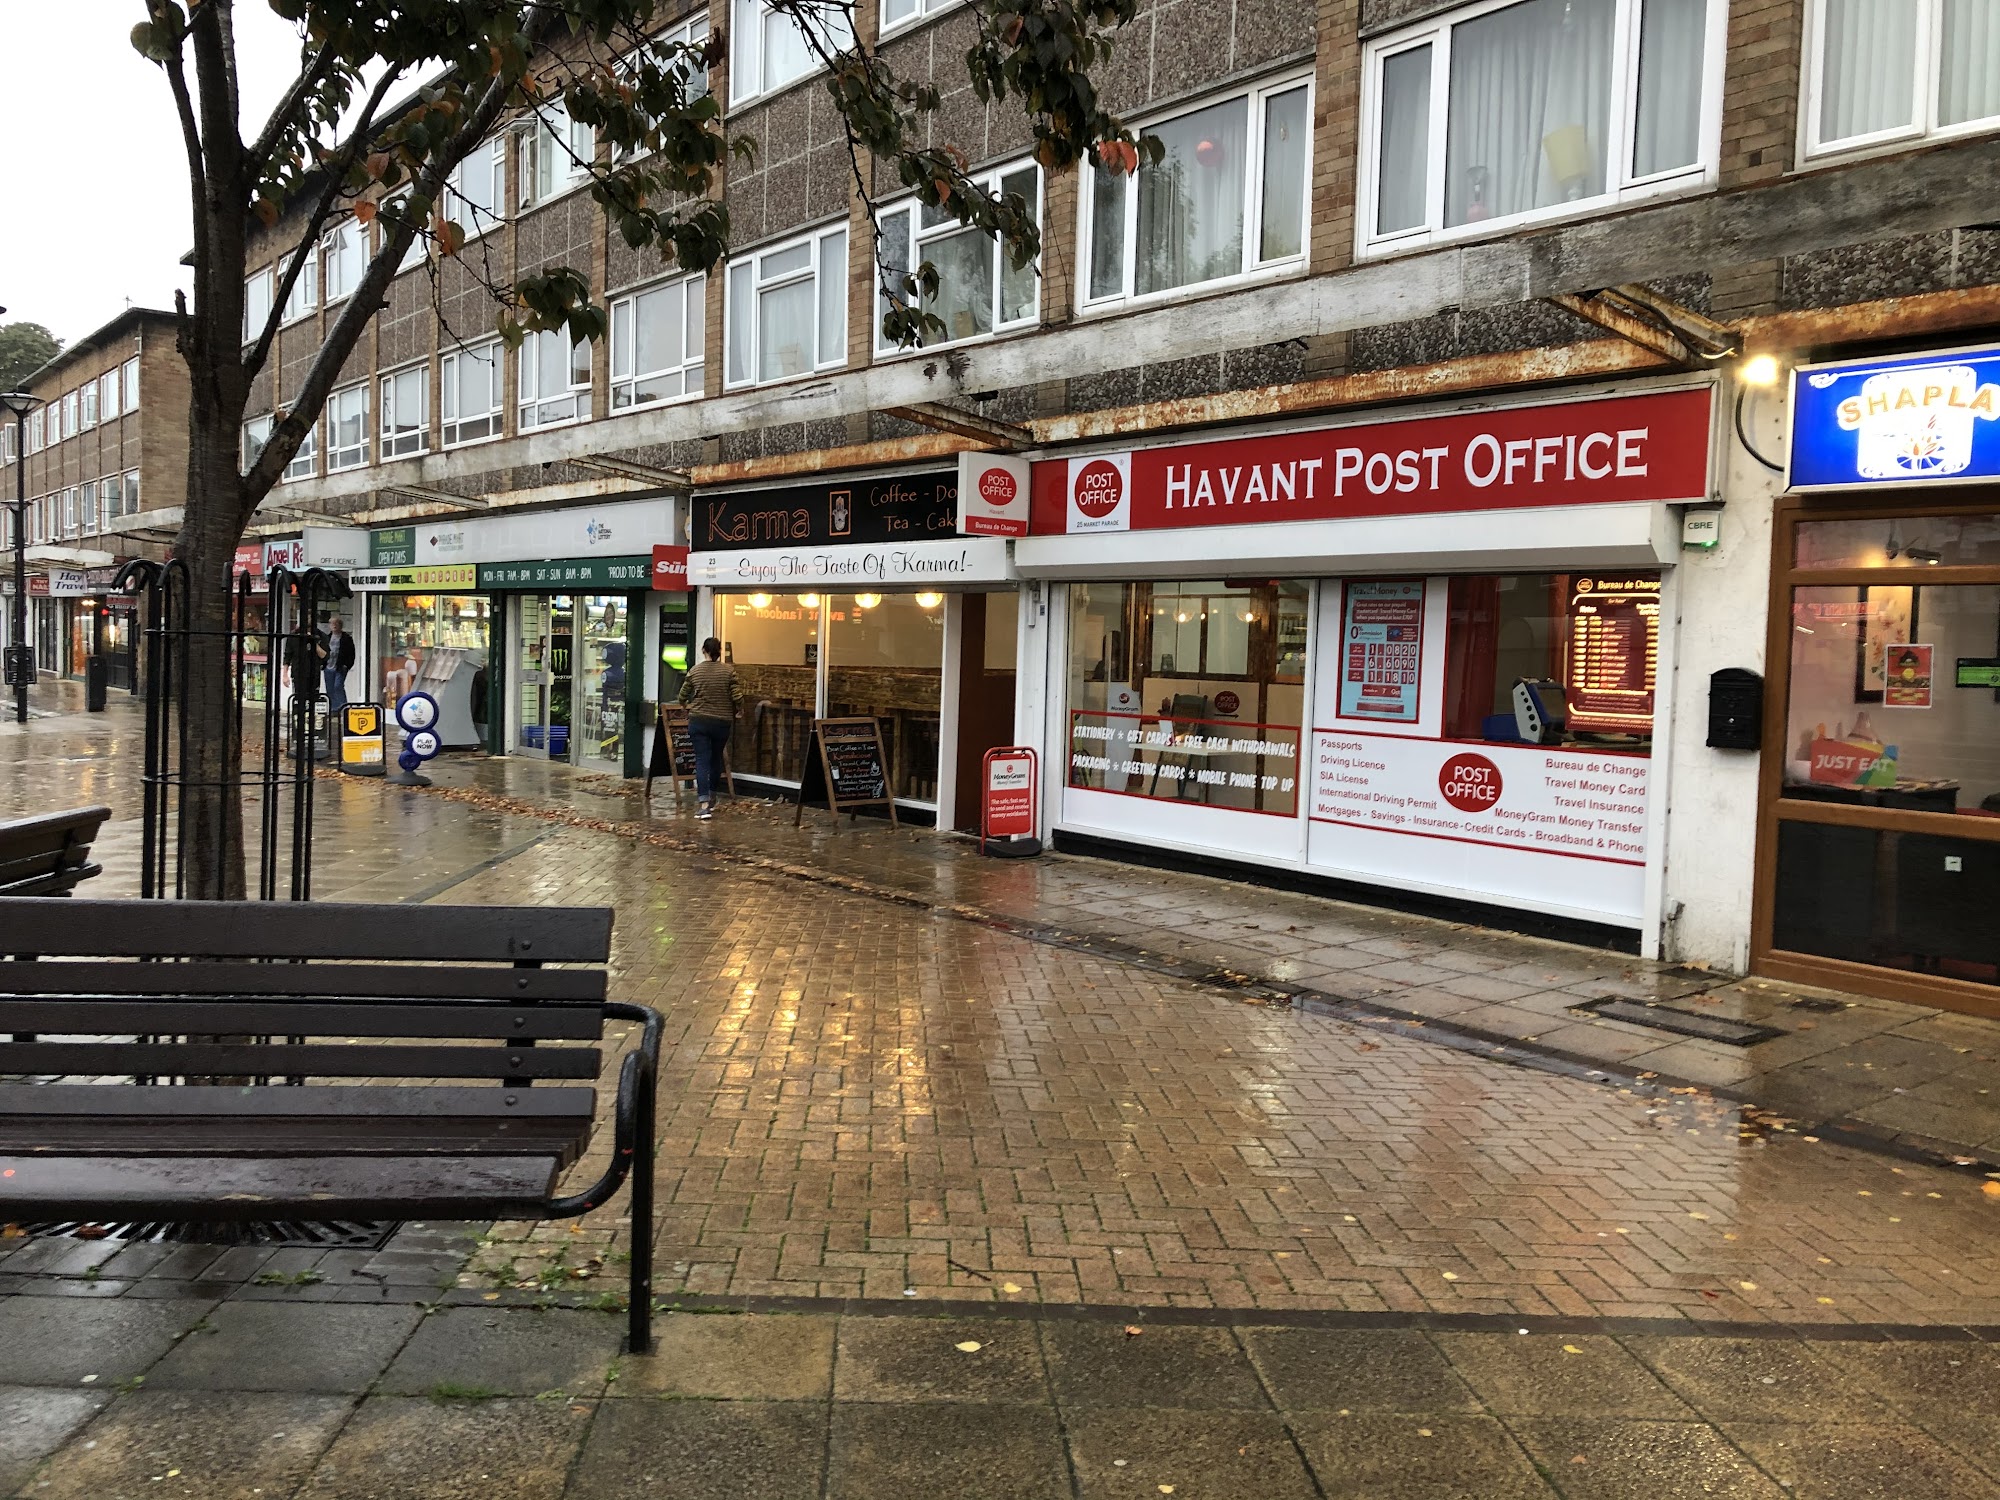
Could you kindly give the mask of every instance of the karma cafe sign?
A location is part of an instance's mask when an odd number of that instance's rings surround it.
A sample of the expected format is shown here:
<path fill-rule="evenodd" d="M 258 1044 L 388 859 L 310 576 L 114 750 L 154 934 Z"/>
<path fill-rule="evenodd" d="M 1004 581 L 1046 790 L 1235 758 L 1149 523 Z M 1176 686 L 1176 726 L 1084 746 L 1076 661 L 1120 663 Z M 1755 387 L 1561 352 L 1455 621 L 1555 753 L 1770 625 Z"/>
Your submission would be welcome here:
<path fill-rule="evenodd" d="M 1702 499 L 1707 493 L 1711 391 L 1703 388 L 1457 415 L 1362 424 L 1261 437 L 1151 448 L 1034 464 L 1032 530 L 1036 535 L 1149 530 L 1578 504 Z"/>

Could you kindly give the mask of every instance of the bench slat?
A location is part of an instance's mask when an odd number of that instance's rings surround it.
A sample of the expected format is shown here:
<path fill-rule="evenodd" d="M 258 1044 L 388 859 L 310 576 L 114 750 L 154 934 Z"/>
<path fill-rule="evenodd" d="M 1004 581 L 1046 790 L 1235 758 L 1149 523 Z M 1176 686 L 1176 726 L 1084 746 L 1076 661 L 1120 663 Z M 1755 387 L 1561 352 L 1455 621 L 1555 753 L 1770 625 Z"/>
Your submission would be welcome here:
<path fill-rule="evenodd" d="M 276 1035 L 318 1037 L 487 1038 L 597 1040 L 603 1016 L 598 1005 L 451 1005 L 412 1003 L 337 1004 L 308 1002 L 268 1003 L 247 1000 L 224 1002 L 188 1001 L 172 997 L 154 1000 L 0 999 L 0 1033 L 184 1035 Z"/>
<path fill-rule="evenodd" d="M 36 1157 L 52 1155 L 133 1158 L 198 1155 L 234 1158 L 336 1155 L 550 1155 L 564 1168 L 576 1161 L 590 1135 L 590 1119 L 526 1115 L 509 1118 L 446 1116 L 418 1119 L 377 1116 L 275 1117 L 267 1116 L 89 1119 L 77 1116 L 11 1115 L 0 1119 L 0 1154 Z"/>
<path fill-rule="evenodd" d="M 0 1084 L 0 1122 L 17 1115 L 74 1116 L 98 1119 L 137 1118 L 163 1120 L 219 1115 L 289 1118 L 364 1116 L 411 1119 L 542 1116 L 590 1120 L 594 1110 L 595 1090 L 585 1087 L 538 1087 L 521 1090 L 465 1086 L 410 1087 L 353 1085 L 244 1087 L 232 1085 L 191 1085 L 139 1088 L 123 1084 Z"/>
<path fill-rule="evenodd" d="M 0 1155 L 0 1220 L 141 1218 L 227 1220 L 305 1216 L 321 1218 L 540 1218 L 554 1186 L 557 1165 L 548 1155 L 431 1157 L 127 1158 Z"/>
<path fill-rule="evenodd" d="M 330 903 L 152 901 L 132 900 L 44 903 L 28 898 L 0 898 L 0 952 L 90 957 L 311 958 L 462 962 L 601 963 L 608 960 L 612 915 L 610 908 L 425 906 Z"/>
<path fill-rule="evenodd" d="M 0 1043 L 0 1074 L 199 1076 L 408 1077 L 412 1078 L 595 1079 L 601 1058 L 596 1048 L 511 1048 L 496 1046 L 371 1046 L 116 1042 L 80 1043 Z"/>
<path fill-rule="evenodd" d="M 606 978 L 599 969 L 477 968 L 332 962 L 178 961 L 170 963 L 0 960 L 0 995 L 166 995 L 191 997 L 288 996 L 346 999 L 381 998 L 450 1000 L 475 999 L 601 1001 L 606 997 Z"/>

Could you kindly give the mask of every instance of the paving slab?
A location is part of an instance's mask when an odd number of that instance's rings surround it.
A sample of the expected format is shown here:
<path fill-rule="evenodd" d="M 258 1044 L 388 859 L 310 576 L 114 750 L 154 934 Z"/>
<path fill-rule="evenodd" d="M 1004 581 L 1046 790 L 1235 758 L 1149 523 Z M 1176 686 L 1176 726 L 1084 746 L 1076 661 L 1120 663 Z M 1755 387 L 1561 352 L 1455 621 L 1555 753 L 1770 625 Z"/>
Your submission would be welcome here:
<path fill-rule="evenodd" d="M 493 1308 L 449 1308 L 431 1315 L 418 1326 L 382 1378 L 380 1389 L 384 1394 L 456 1397 L 535 1396 L 558 1391 L 574 1396 L 596 1396 L 603 1392 L 610 1367 L 617 1355 L 624 1321 L 596 1312 L 547 1311 L 538 1312 Z"/>
<path fill-rule="evenodd" d="M 1470 1388 L 1424 1333 L 1413 1329 L 1345 1329 L 1333 1330 L 1248 1328 L 1242 1335 L 1251 1356 L 1278 1404 L 1289 1410 L 1332 1408 L 1367 1414 L 1404 1412 L 1429 1415 L 1475 1412 L 1480 1408 Z"/>
<path fill-rule="evenodd" d="M 368 1390 L 394 1358 L 424 1316 L 417 1307 L 241 1301 L 218 1305 L 146 1376 L 152 1389 L 221 1389 L 359 1394 Z"/>
<path fill-rule="evenodd" d="M 1863 1383 L 1909 1416 L 1921 1417 L 1931 1412 L 1942 1411 L 1989 1419 L 2000 1432 L 2000 1345 L 1965 1341 L 1830 1342 L 1818 1350 L 1822 1358 Z"/>
<path fill-rule="evenodd" d="M 141 1392 L 121 1396 L 96 1420 L 58 1451 L 23 1492 L 42 1500 L 253 1500 L 292 1493 L 347 1418 L 351 1403 L 339 1397 L 212 1392 Z"/>
<path fill-rule="evenodd" d="M 558 1500 L 590 1426 L 595 1403 L 515 1399 L 434 1401 L 420 1398 L 372 1397 L 360 1405 L 297 1493 L 305 1500 Z"/>
<path fill-rule="evenodd" d="M 1069 1469 L 1055 1416 L 1047 1410 L 1022 1404 L 929 1403 L 837 1404 L 833 1408 L 826 1500 L 905 1500 L 934 1496 L 977 1496 L 981 1500 L 1073 1500 Z"/>
<path fill-rule="evenodd" d="M 1595 1334 L 1516 1336 L 1444 1333 L 1435 1336 L 1443 1353 L 1489 1411 L 1500 1416 L 1582 1416 L 1688 1419 L 1693 1413 L 1652 1372 L 1610 1338 Z"/>
<path fill-rule="evenodd" d="M 1745 1458 L 1712 1428 L 1704 1423 L 1600 1418 L 1563 1420 L 1525 1419 L 1511 1424 L 1521 1442 L 1569 1500 L 1624 1500 L 1643 1495 L 1649 1500 L 1696 1500 L 1700 1496 L 1725 1500 L 1783 1500 L 1788 1492 Z"/>
<path fill-rule="evenodd" d="M 1290 1424 L 1327 1500 L 1552 1500 L 1556 1493 L 1542 1478 L 1516 1441 L 1497 1420 L 1484 1415 L 1396 1416 L 1318 1411 L 1292 1415 Z"/>
<path fill-rule="evenodd" d="M 1833 1345 L 1769 1338 L 1664 1337 L 1623 1339 L 1624 1346 L 1659 1375 L 1668 1387 L 1707 1418 L 1790 1422 L 1895 1421 L 1895 1413 L 1883 1396 L 1826 1356 Z"/>
<path fill-rule="evenodd" d="M 827 1448 L 829 1413 L 824 1402 L 718 1401 L 633 1399 L 606 1401 L 598 1411 L 571 1482 L 568 1494 L 583 1500 L 817 1500 Z"/>
<path fill-rule="evenodd" d="M 656 1316 L 652 1353 L 621 1357 L 613 1396 L 658 1396 L 761 1401 L 801 1401 L 827 1397 L 832 1380 L 835 1322 L 831 1317 L 751 1314 L 680 1314 Z"/>
<path fill-rule="evenodd" d="M 1230 1329 L 1076 1321 L 1044 1323 L 1042 1333 L 1050 1383 L 1060 1404 L 1065 1408 L 1120 1407 L 1223 1408 L 1269 1410 L 1271 1404 L 1234 1333 Z"/>
<path fill-rule="evenodd" d="M 157 1300 L 106 1300 L 18 1295 L 0 1299 L 0 1350 L 6 1351 L 6 1378 L 14 1384 L 44 1386 L 109 1385 L 147 1370 L 216 1305 L 212 1300 L 167 1299 Z"/>
<path fill-rule="evenodd" d="M 1997 1500 L 2000 1488 L 1971 1464 L 1912 1425 L 1807 1425 L 1724 1423 L 1721 1429 L 1731 1441 L 1776 1479 L 1795 1500 Z"/>
<path fill-rule="evenodd" d="M 848 1318 L 841 1322 L 834 1388 L 837 1401 L 942 1403 L 949 1402 L 1044 1401 L 1048 1391 L 1035 1323 L 1022 1320 L 975 1318 Z M 960 1344 L 977 1344 L 977 1349 L 960 1349 Z"/>
<path fill-rule="evenodd" d="M 0 1494 L 10 1494 L 26 1482 L 41 1462 L 110 1401 L 112 1391 L 78 1391 L 0 1386 Z"/>
<path fill-rule="evenodd" d="M 1079 1494 L 1087 1500 L 1172 1495 L 1178 1500 L 1233 1500 L 1254 1495 L 1259 1500 L 1307 1500 L 1316 1493 L 1312 1477 L 1282 1420 L 1271 1412 L 1106 1407 L 1067 1413 L 1065 1424 Z"/>

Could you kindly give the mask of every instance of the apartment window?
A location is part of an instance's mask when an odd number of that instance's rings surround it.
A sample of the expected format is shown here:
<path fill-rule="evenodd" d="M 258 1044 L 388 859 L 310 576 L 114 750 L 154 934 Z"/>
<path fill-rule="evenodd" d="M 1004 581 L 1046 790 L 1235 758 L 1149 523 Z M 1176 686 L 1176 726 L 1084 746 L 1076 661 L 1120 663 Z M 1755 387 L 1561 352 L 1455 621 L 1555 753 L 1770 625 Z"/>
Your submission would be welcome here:
<path fill-rule="evenodd" d="M 261 333 L 272 311 L 274 282 L 272 271 L 267 267 L 246 278 L 245 289 L 243 343 L 252 343 Z"/>
<path fill-rule="evenodd" d="M 957 4 L 960 0 L 882 0 L 880 30 L 885 34 L 908 23 L 939 13 Z"/>
<path fill-rule="evenodd" d="M 115 369 L 99 377 L 99 416 L 101 421 L 109 422 L 120 415 L 119 394 L 119 372 Z"/>
<path fill-rule="evenodd" d="M 459 226 L 467 240 L 478 237 L 503 219 L 505 188 L 506 137 L 497 135 L 474 148 L 451 173 L 444 196 L 446 218 Z"/>
<path fill-rule="evenodd" d="M 493 341 L 477 346 L 459 349 L 445 355 L 441 362 L 441 439 L 445 447 L 500 435 L 502 405 L 500 343 Z"/>
<path fill-rule="evenodd" d="M 322 240 L 322 257 L 325 280 L 325 300 L 329 306 L 350 296 L 357 287 L 365 268 L 363 228 L 358 221 L 349 218 L 325 234 Z"/>
<path fill-rule="evenodd" d="M 78 524 L 76 530 L 81 534 L 89 534 L 98 531 L 98 501 L 99 481 L 89 481 L 80 486 L 78 506 Z"/>
<path fill-rule="evenodd" d="M 383 376 L 380 382 L 380 431 L 381 453 L 384 460 L 425 452 L 428 448 L 428 366 L 417 365 Z"/>
<path fill-rule="evenodd" d="M 85 383 L 78 391 L 80 429 L 87 430 L 97 425 L 98 419 L 98 391 L 97 384 L 94 380 Z"/>
<path fill-rule="evenodd" d="M 140 379 L 140 358 L 135 355 L 126 360 L 122 368 L 122 408 L 126 413 L 136 412 L 139 405 Z"/>
<path fill-rule="evenodd" d="M 771 9 L 765 0 L 733 0 L 733 27 L 730 67 L 732 103 L 739 105 L 749 99 L 775 91 L 815 71 L 820 62 L 802 29 L 804 24 Z M 814 23 L 822 46 L 831 53 L 855 48 L 851 11 L 841 6 L 822 13 Z"/>
<path fill-rule="evenodd" d="M 772 381 L 844 364 L 846 346 L 847 232 L 844 226 L 742 256 L 730 263 L 727 287 L 727 380 L 732 385 Z"/>
<path fill-rule="evenodd" d="M 248 473 L 269 441 L 274 427 L 274 417 L 270 413 L 247 420 L 243 425 L 240 467 L 242 472 Z"/>
<path fill-rule="evenodd" d="M 364 382 L 337 389 L 329 395 L 326 408 L 326 420 L 328 443 L 328 471 L 332 472 L 365 465 L 369 460 L 369 434 L 368 385 Z"/>
<path fill-rule="evenodd" d="M 621 75 L 630 77 L 632 59 L 648 54 L 661 69 L 677 69 L 680 75 L 684 97 L 691 100 L 705 96 L 708 91 L 707 66 L 677 48 L 700 46 L 708 37 L 708 15 L 701 12 L 655 34 L 645 46 L 620 61 Z M 614 163 L 621 164 L 646 154 L 651 148 L 640 150 L 617 148 L 613 154 Z"/>
<path fill-rule="evenodd" d="M 18 456 L 15 451 L 16 434 L 17 430 L 13 425 L 0 427 L 0 461 L 11 464 Z"/>
<path fill-rule="evenodd" d="M 880 219 L 884 277 L 883 310 L 888 311 L 892 291 L 901 300 L 900 279 L 927 262 L 938 273 L 937 294 L 922 298 L 922 310 L 941 319 L 944 331 L 925 340 L 931 346 L 963 341 L 1034 321 L 1037 310 L 1037 270 L 1033 264 L 1017 269 L 1000 237 L 966 226 L 940 210 L 913 201 L 884 213 Z M 975 179 L 984 191 L 1024 198 L 1039 224 L 1040 186 L 1038 169 L 1030 163 L 997 170 Z M 884 339 L 878 322 L 876 337 L 878 350 L 891 352 L 897 345 Z"/>
<path fill-rule="evenodd" d="M 1399 249 L 1527 221 L 1561 217 L 1700 184 L 1713 178 L 1724 6 L 1717 0 L 1511 0 L 1472 7 L 1370 45 L 1365 63 L 1361 237 L 1364 249 Z"/>
<path fill-rule="evenodd" d="M 44 439 L 45 413 L 43 409 L 38 408 L 29 415 L 27 427 L 28 453 L 37 453 L 45 446 Z"/>
<path fill-rule="evenodd" d="M 282 480 L 289 481 L 313 477 L 317 471 L 316 459 L 317 455 L 318 424 L 316 421 L 308 430 L 303 440 L 283 472 Z"/>
<path fill-rule="evenodd" d="M 140 512 L 140 475 L 137 469 L 126 471 L 122 478 L 122 516 L 132 516 Z"/>
<path fill-rule="evenodd" d="M 523 430 L 587 419 L 590 414 L 591 355 L 588 341 L 572 341 L 566 329 L 527 333 L 519 349 L 519 427 Z"/>
<path fill-rule="evenodd" d="M 1097 166 L 1086 199 L 1088 261 L 1084 303 L 1100 304 L 1300 267 L 1305 251 L 1311 118 L 1309 80 L 1290 78 L 1144 126 L 1166 149 L 1159 163 L 1143 162 L 1136 173 L 1115 173 Z"/>
<path fill-rule="evenodd" d="M 318 269 L 313 257 L 300 252 L 306 259 L 284 305 L 284 323 L 291 323 L 307 316 L 316 309 L 318 302 Z"/>
<path fill-rule="evenodd" d="M 542 106 L 529 127 L 522 130 L 521 201 L 523 206 L 545 203 L 583 181 L 596 154 L 594 128 L 573 120 L 560 103 Z"/>
<path fill-rule="evenodd" d="M 2000 11 L 1988 0 L 1902 0 L 1892 5 L 1876 0 L 1818 0 L 1811 10 L 1808 35 L 1808 88 L 1805 107 L 1807 154 L 1853 150 L 1934 136 L 1953 136 L 2000 126 Z"/>
<path fill-rule="evenodd" d="M 76 435 L 79 431 L 79 394 L 74 390 L 63 395 L 61 403 L 62 429 L 62 438 L 67 439 Z"/>
<path fill-rule="evenodd" d="M 62 492 L 62 511 L 63 535 L 67 538 L 73 538 L 79 534 L 79 501 L 78 492 L 75 487 L 67 487 Z"/>
<path fill-rule="evenodd" d="M 703 393 L 705 276 L 695 275 L 631 294 L 613 301 L 610 316 L 611 410 L 618 411 Z"/>

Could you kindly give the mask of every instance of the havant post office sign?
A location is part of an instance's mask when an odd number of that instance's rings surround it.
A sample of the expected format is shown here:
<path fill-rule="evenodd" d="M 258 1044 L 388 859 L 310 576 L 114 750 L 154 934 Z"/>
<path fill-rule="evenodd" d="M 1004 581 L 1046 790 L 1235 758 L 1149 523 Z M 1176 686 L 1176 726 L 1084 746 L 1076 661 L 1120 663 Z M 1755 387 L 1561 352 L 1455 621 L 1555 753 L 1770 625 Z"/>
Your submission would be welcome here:
<path fill-rule="evenodd" d="M 1984 481 L 2000 474 L 2000 345 L 1799 367 L 1793 371 L 1787 482 L 1792 490 L 1813 491 L 1919 483 Z"/>

